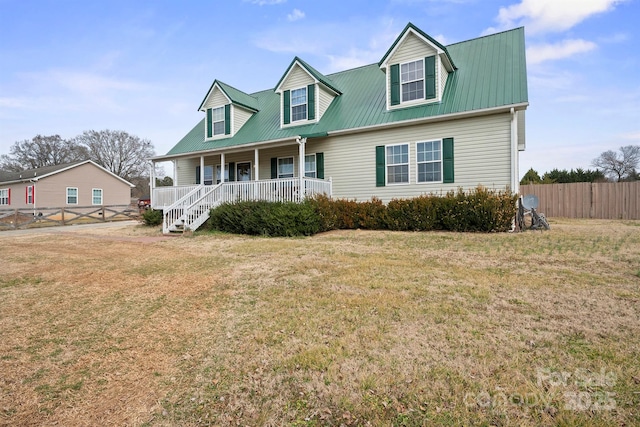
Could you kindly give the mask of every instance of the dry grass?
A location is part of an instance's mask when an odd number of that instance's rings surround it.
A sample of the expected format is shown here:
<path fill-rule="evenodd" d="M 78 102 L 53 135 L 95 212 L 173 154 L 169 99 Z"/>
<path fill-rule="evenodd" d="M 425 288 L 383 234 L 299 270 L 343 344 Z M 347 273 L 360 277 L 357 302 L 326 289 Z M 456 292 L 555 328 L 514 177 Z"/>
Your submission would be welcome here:
<path fill-rule="evenodd" d="M 503 234 L 403 233 L 358 231 L 333 232 L 304 239 L 262 239 L 219 234 L 161 239 L 158 230 L 139 227 L 17 236 L 0 232 L 0 425 L 415 425 L 639 425 L 640 413 L 640 221 L 563 221 L 552 222 L 552 231 Z"/>

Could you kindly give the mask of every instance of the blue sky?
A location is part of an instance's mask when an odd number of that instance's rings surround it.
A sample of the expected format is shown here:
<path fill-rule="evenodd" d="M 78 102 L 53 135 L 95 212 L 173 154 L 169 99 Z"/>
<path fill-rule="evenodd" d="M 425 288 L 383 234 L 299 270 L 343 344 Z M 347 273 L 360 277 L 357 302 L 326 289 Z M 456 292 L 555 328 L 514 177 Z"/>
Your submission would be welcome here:
<path fill-rule="evenodd" d="M 164 154 L 203 117 L 197 108 L 215 78 L 249 93 L 274 87 L 296 54 L 325 74 L 379 61 L 406 23 L 411 22 L 445 45 L 525 25 L 530 106 L 527 112 L 527 150 L 521 154 L 521 176 L 531 167 L 541 173 L 556 168 L 590 167 L 591 160 L 606 150 L 640 142 L 640 0 L 368 0 L 332 1 L 272 0 L 183 1 L 107 0 L 0 0 L 0 154 L 7 154 L 12 143 L 42 134 L 71 138 L 86 130 L 119 129 L 152 141 L 158 154 Z"/>

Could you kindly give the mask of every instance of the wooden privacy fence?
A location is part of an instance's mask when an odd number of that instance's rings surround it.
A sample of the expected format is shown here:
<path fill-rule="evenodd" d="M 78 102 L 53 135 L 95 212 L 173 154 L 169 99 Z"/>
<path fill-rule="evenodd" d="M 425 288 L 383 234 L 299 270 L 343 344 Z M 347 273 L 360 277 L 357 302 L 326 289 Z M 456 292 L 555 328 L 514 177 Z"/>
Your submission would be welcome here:
<path fill-rule="evenodd" d="M 40 227 L 46 226 L 63 225 L 98 222 L 114 221 L 130 219 L 136 219 L 140 216 L 138 210 L 128 205 L 107 205 L 109 206 L 65 207 L 43 208 L 0 209 L 0 230 Z"/>
<path fill-rule="evenodd" d="M 535 194 L 539 199 L 539 207 L 538 211 L 544 213 L 548 217 L 585 218 L 608 219 L 640 219 L 640 181 L 633 182 L 599 183 L 536 184 L 520 185 L 520 195 Z"/>

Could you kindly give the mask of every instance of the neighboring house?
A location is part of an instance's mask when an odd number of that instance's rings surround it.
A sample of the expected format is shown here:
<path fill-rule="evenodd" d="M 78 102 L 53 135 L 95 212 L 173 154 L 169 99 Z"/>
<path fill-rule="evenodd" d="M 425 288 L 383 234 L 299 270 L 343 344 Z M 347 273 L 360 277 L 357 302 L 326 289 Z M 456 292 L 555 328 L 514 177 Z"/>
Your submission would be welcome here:
<path fill-rule="evenodd" d="M 14 173 L 3 173 L 0 183 L 0 209 L 31 209 L 36 210 L 47 208 L 100 206 L 109 205 L 129 205 L 130 201 L 132 184 L 91 161 L 87 160 L 72 163 L 45 167 Z"/>
<path fill-rule="evenodd" d="M 248 94 L 215 79 L 199 107 L 205 117 L 164 156 L 154 157 L 153 162 L 172 161 L 174 166 L 174 187 L 154 188 L 152 194 L 152 207 L 165 210 L 165 232 L 178 224 L 195 227 L 205 220 L 209 208 L 225 200 L 239 200 L 247 198 L 296 199 L 320 192 L 328 193 L 334 197 L 367 200 L 375 196 L 387 202 L 393 198 L 408 198 L 428 193 L 440 193 L 459 188 L 470 189 L 480 185 L 496 189 L 518 191 L 518 156 L 525 148 L 525 111 L 528 105 L 524 36 L 522 28 L 445 46 L 409 23 L 378 63 L 325 75 L 298 57 L 293 60 L 273 89 Z"/>

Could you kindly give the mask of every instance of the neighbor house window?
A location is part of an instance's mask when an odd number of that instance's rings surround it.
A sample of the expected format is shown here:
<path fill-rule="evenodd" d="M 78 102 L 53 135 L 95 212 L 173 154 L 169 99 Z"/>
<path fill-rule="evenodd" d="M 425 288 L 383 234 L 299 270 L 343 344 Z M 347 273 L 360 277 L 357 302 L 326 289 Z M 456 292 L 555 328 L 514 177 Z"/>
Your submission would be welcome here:
<path fill-rule="evenodd" d="M 400 72 L 401 76 L 402 98 L 402 102 L 412 101 L 418 99 L 424 99 L 424 64 L 422 59 L 417 61 L 401 64 L 401 68 Z"/>
<path fill-rule="evenodd" d="M 103 190 L 101 189 L 94 189 L 96 188 L 92 189 L 92 204 L 95 205 L 102 205 L 103 203 Z"/>
<path fill-rule="evenodd" d="M 318 177 L 317 176 L 316 157 L 315 153 L 310 155 L 305 155 L 305 177 L 314 178 Z"/>
<path fill-rule="evenodd" d="M 387 184 L 409 183 L 409 148 L 408 144 L 403 144 L 399 145 L 386 146 L 386 158 L 387 180 Z"/>
<path fill-rule="evenodd" d="M 78 188 L 72 187 L 67 187 L 66 192 L 66 196 L 67 204 L 74 204 L 72 205 L 78 204 Z"/>
<path fill-rule="evenodd" d="M 213 133 L 214 135 L 218 135 L 225 134 L 225 106 L 217 108 L 212 109 L 212 113 Z"/>
<path fill-rule="evenodd" d="M 10 189 L 0 189 L 0 206 L 5 205 L 10 205 Z"/>
<path fill-rule="evenodd" d="M 294 177 L 294 157 L 287 157 L 285 158 L 278 158 L 277 162 L 277 178 L 289 178 Z"/>
<path fill-rule="evenodd" d="M 33 204 L 34 202 L 34 186 L 27 186 L 26 189 L 26 204 Z"/>
<path fill-rule="evenodd" d="M 417 182 L 437 182 L 442 181 L 442 158 L 441 141 L 431 141 L 427 142 L 421 142 L 417 143 Z"/>
<path fill-rule="evenodd" d="M 302 88 L 300 89 L 296 89 L 291 91 L 291 121 L 293 122 L 307 119 L 307 88 Z"/>

